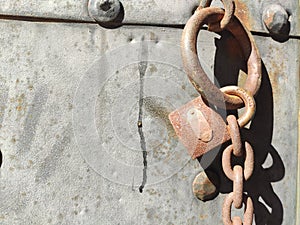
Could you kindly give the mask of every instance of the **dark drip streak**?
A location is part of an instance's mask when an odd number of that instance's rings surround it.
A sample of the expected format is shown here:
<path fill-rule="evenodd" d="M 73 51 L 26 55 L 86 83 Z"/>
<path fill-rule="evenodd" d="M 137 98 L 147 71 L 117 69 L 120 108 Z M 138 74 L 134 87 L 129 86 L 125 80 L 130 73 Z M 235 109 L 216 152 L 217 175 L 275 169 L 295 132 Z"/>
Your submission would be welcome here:
<path fill-rule="evenodd" d="M 140 138 L 141 149 L 143 154 L 143 166 L 144 164 L 143 173 L 143 179 L 142 183 L 139 188 L 140 193 L 142 193 L 144 188 L 147 181 L 147 156 L 146 143 L 143 131 L 143 114 L 144 94 L 144 78 L 147 67 L 147 62 L 145 61 L 141 61 L 138 66 L 139 70 L 140 78 L 140 84 L 139 103 L 139 113 L 137 127 L 138 125 L 138 131 Z"/>

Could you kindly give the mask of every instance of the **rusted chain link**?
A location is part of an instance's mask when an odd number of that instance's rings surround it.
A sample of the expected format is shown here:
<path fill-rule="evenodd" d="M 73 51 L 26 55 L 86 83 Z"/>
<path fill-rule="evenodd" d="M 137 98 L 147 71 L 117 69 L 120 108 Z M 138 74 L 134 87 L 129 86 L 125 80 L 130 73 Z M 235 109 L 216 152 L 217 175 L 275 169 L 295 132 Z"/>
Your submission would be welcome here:
<path fill-rule="evenodd" d="M 234 200 L 233 202 L 234 206 L 236 209 L 240 209 L 242 207 L 243 189 L 243 182 L 244 180 L 243 169 L 241 166 L 237 165 L 235 165 L 233 170 L 234 174 L 233 187 Z"/>
<path fill-rule="evenodd" d="M 238 157 L 242 156 L 243 152 L 242 151 L 242 145 L 241 138 L 239 130 L 240 128 L 235 116 L 231 115 L 230 114 L 227 118 L 228 125 L 229 127 L 229 131 L 231 135 L 232 144 L 233 148 L 233 154 Z"/>
<path fill-rule="evenodd" d="M 245 153 L 244 172 L 244 177 L 246 181 L 249 179 L 253 172 L 254 168 L 254 152 L 251 146 L 248 142 L 245 142 L 245 148 L 246 152 Z M 222 160 L 223 169 L 226 176 L 232 181 L 234 180 L 234 172 L 231 165 L 231 157 L 233 150 L 233 146 L 231 145 L 224 150 Z"/>
<path fill-rule="evenodd" d="M 235 8 L 235 4 L 233 0 L 221 0 L 224 6 L 225 12 L 224 16 L 221 21 L 220 23 L 220 27 L 222 30 L 226 28 L 226 27 L 229 23 L 233 17 L 234 15 Z M 200 2 L 199 9 L 207 7 L 211 6 L 212 0 L 201 0 Z"/>
<path fill-rule="evenodd" d="M 236 96 L 234 96 L 221 92 L 219 88 L 212 83 L 204 71 L 199 61 L 197 49 L 197 38 L 200 28 L 205 24 L 219 24 L 224 15 L 224 11 L 222 9 L 214 7 L 208 7 L 196 10 L 194 14 L 187 23 L 184 29 L 181 42 L 181 50 L 184 68 L 191 82 L 199 93 L 209 102 L 221 108 L 232 109 L 236 109 L 243 106 L 243 100 Z M 247 62 L 248 74 L 244 87 L 253 97 L 256 94 L 260 86 L 261 80 L 261 59 L 257 47 L 251 34 L 240 22 L 236 17 L 233 17 L 225 29 L 232 33 L 239 43 L 244 57 Z"/>
<path fill-rule="evenodd" d="M 253 202 L 251 198 L 246 196 L 247 195 L 243 195 L 243 202 L 245 206 L 243 222 L 239 217 L 234 217 L 232 221 L 231 216 L 231 207 L 233 203 L 234 199 L 234 197 L 233 192 L 229 194 L 228 195 L 225 199 L 222 213 L 224 225 L 235 225 L 239 224 L 248 225 L 252 225 L 253 219 L 253 215 L 254 211 Z"/>
<path fill-rule="evenodd" d="M 240 127 L 243 127 L 250 122 L 255 113 L 256 107 L 255 101 L 251 94 L 249 93 L 245 90 L 239 87 L 235 86 L 227 86 L 222 88 L 221 87 L 221 91 L 229 96 L 239 97 L 244 103 L 245 107 L 245 113 L 238 119 L 238 123 Z"/>
<path fill-rule="evenodd" d="M 239 125 L 241 127 L 247 124 L 254 114 L 255 108 L 255 104 L 253 98 L 245 91 L 240 88 L 230 86 L 223 89 L 229 94 L 233 94 L 240 97 L 245 101 L 246 113 L 242 116 L 246 115 L 247 120 L 242 120 L 242 124 L 234 115 L 229 115 L 227 118 L 228 126 L 232 143 L 224 150 L 222 158 L 222 164 L 223 170 L 225 174 L 233 183 L 233 192 L 231 192 L 225 200 L 223 207 L 223 221 L 225 225 L 252 224 L 253 216 L 253 206 L 251 198 L 248 198 L 246 205 L 246 208 L 243 222 L 240 217 L 235 217 L 231 220 L 231 209 L 232 203 L 236 209 L 240 209 L 242 207 L 243 199 L 243 192 L 244 180 L 247 181 L 251 176 L 253 172 L 254 168 L 254 154 L 253 150 L 251 146 L 248 142 L 245 142 L 245 152 L 243 151 Z M 231 163 L 232 162 L 231 157 L 233 155 L 237 157 L 241 157 L 245 154 L 245 159 L 243 167 L 239 165 L 232 166 Z M 253 108 L 249 107 L 251 104 Z"/>

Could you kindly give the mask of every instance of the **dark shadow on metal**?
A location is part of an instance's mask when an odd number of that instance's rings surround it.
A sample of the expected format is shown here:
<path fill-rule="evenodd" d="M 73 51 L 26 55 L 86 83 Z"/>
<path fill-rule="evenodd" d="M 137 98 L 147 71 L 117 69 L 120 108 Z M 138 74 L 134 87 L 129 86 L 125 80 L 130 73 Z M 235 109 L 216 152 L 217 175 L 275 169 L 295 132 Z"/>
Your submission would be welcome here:
<path fill-rule="evenodd" d="M 267 71 L 264 65 L 263 66 L 262 86 L 256 98 L 257 109 L 256 114 L 251 124 L 250 129 L 243 129 L 242 132 L 243 137 L 251 143 L 255 152 L 255 169 L 252 177 L 245 185 L 245 189 L 253 199 L 255 210 L 255 219 L 257 225 L 266 224 L 278 225 L 283 223 L 283 207 L 281 201 L 273 189 L 272 183 L 277 182 L 283 179 L 285 175 L 285 169 L 284 164 L 277 150 L 272 146 L 273 124 L 273 103 L 272 88 Z M 268 168 L 264 168 L 263 165 L 269 154 L 272 158 L 273 164 Z M 260 201 L 260 197 L 271 209 L 270 213 L 265 204 Z"/>
<path fill-rule="evenodd" d="M 282 203 L 278 196 L 273 189 L 272 183 L 282 180 L 285 175 L 285 168 L 282 160 L 276 149 L 272 146 L 273 124 L 273 100 L 272 89 L 267 70 L 262 62 L 262 82 L 260 90 L 255 98 L 257 107 L 255 116 L 251 124 L 249 129 L 243 128 L 241 131 L 243 139 L 248 141 L 252 145 L 255 155 L 255 168 L 252 176 L 244 185 L 244 190 L 253 200 L 255 212 L 255 223 L 258 225 L 278 225 L 282 224 L 283 218 L 283 208 Z M 241 49 L 233 36 L 228 32 L 221 32 L 221 38 L 215 40 L 216 47 L 215 64 L 215 76 L 221 87 L 222 86 L 237 84 L 240 70 L 246 71 L 246 63 L 242 56 Z M 222 146 L 217 156 L 212 163 L 205 171 L 212 171 L 220 177 L 219 193 L 228 193 L 232 191 L 232 183 L 225 175 L 223 171 L 221 162 L 222 152 L 229 143 L 227 143 Z M 262 166 L 269 154 L 273 160 L 273 165 L 267 169 Z M 243 161 L 233 157 L 233 165 L 238 164 L 243 166 Z M 237 111 L 231 111 L 227 113 L 237 115 Z M 272 209 L 269 212 L 268 208 Z"/>
<path fill-rule="evenodd" d="M 3 158 L 1 150 L 0 151 L 0 168 L 1 168 L 3 160 Z"/>
<path fill-rule="evenodd" d="M 270 35 L 272 39 L 281 43 L 288 41 L 290 37 L 289 35 L 291 27 L 291 25 L 289 21 L 288 22 L 282 29 L 280 33 L 281 34 L 274 34 L 271 32 L 270 31 Z"/>

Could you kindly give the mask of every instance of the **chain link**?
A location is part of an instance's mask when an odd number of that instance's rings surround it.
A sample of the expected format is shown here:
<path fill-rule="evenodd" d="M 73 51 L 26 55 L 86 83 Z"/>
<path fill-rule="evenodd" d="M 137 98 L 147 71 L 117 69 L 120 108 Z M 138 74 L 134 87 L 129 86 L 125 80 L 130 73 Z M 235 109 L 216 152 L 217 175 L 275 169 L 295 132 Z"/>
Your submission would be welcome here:
<path fill-rule="evenodd" d="M 231 193 L 229 193 L 225 199 L 222 212 L 223 220 L 224 225 L 234 225 L 241 224 L 248 225 L 252 225 L 253 219 L 253 214 L 254 210 L 253 203 L 252 199 L 244 194 L 243 197 L 243 202 L 245 206 L 243 221 L 238 217 L 233 217 L 235 218 L 231 219 L 231 208 L 234 201 L 234 195 L 232 191 Z"/>
<path fill-rule="evenodd" d="M 243 182 L 244 178 L 243 173 L 243 169 L 241 166 L 237 165 L 233 168 L 234 174 L 233 187 L 234 199 L 233 204 L 236 209 L 240 209 L 242 207 L 243 191 Z"/>
<path fill-rule="evenodd" d="M 240 129 L 239 125 L 235 116 L 231 115 L 230 114 L 227 118 L 228 125 L 229 127 L 229 131 L 231 135 L 232 144 L 233 148 L 233 154 L 238 157 L 242 156 L 243 152 L 242 149 L 242 145 L 241 138 L 239 130 Z"/>
<path fill-rule="evenodd" d="M 234 16 L 235 8 L 235 4 L 233 0 L 221 0 L 223 4 L 225 9 L 225 13 L 220 23 L 220 30 L 221 30 L 225 29 L 230 22 Z M 200 2 L 199 9 L 207 7 L 211 6 L 212 0 L 201 0 Z M 210 25 L 213 26 L 214 26 L 214 24 Z"/>
<path fill-rule="evenodd" d="M 244 179 L 247 181 L 249 179 L 253 172 L 254 166 L 254 152 L 251 146 L 248 142 L 245 142 L 245 156 L 244 169 L 243 173 L 244 175 Z M 234 172 L 231 165 L 231 156 L 233 153 L 233 146 L 231 145 L 229 145 L 224 151 L 223 153 L 222 162 L 223 169 L 226 176 L 232 181 L 234 180 Z"/>

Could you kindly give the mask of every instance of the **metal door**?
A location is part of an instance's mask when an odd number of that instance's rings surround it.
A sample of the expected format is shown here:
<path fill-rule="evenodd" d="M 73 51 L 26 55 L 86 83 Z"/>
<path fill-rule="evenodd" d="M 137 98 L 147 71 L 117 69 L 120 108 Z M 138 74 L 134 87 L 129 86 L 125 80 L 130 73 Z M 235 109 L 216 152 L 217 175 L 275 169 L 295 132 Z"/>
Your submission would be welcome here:
<path fill-rule="evenodd" d="M 1 133 L 0 224 L 96 224 L 222 224 L 221 216 L 223 199 L 233 186 L 220 173 L 221 184 L 218 196 L 211 201 L 203 202 L 197 200 L 192 193 L 192 181 L 199 172 L 213 164 L 217 170 L 219 157 L 217 152 L 201 165 L 197 160 L 192 160 L 178 139 L 168 119 L 168 114 L 199 95 L 190 83 L 183 70 L 180 53 L 180 42 L 183 26 L 199 4 L 198 0 L 179 1 L 163 0 L 130 0 L 122 1 L 117 15 L 107 21 L 95 21 L 95 14 L 91 13 L 91 1 L 56 1 L 11 0 L 0 2 L 0 66 L 0 115 Z M 253 34 L 262 58 L 263 68 L 262 87 L 256 98 L 257 104 L 256 120 L 252 122 L 255 131 L 252 141 L 255 149 L 257 174 L 250 185 L 254 190 L 255 224 L 299 224 L 299 174 L 299 125 L 299 4 L 297 0 L 259 1 L 235 0 L 236 6 L 235 14 Z M 199 57 L 206 72 L 222 86 L 243 81 L 245 64 L 240 55 L 239 47 L 233 37 L 225 32 L 218 34 L 202 29 L 198 43 Z M 271 10 L 275 3 L 286 11 L 287 19 L 282 11 L 278 18 L 284 18 L 269 25 L 263 18 Z M 284 31 L 271 26 L 286 22 Z M 112 5 L 100 10 L 108 11 Z M 213 1 L 218 6 L 222 6 L 219 1 Z"/>

